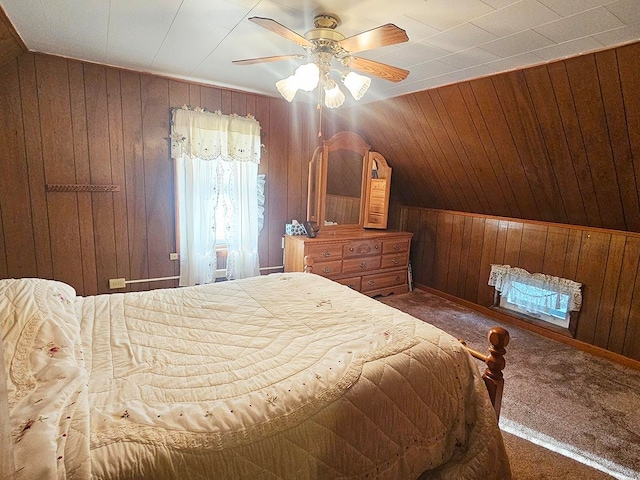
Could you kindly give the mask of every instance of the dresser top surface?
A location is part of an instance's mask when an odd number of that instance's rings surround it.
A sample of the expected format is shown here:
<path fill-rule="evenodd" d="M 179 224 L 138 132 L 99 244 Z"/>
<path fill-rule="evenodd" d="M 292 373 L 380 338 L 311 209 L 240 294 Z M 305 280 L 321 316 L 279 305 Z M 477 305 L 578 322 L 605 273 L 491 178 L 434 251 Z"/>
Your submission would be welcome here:
<path fill-rule="evenodd" d="M 321 243 L 339 241 L 351 241 L 356 240 L 379 239 L 404 237 L 405 238 L 411 238 L 414 233 L 401 231 L 377 230 L 360 230 L 354 229 L 354 230 L 335 232 L 320 231 L 316 237 L 312 238 L 305 236 L 286 236 L 299 241 L 303 241 L 305 244 L 314 243 Z"/>

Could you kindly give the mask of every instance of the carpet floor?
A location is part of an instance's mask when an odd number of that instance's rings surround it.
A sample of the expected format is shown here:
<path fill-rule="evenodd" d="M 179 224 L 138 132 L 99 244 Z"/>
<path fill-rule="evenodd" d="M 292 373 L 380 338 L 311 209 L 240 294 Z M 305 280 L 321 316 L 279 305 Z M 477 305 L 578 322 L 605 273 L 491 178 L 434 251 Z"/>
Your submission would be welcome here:
<path fill-rule="evenodd" d="M 500 423 L 511 462 L 514 480 L 545 479 L 640 479 L 640 372 L 608 360 L 581 351 L 526 330 L 499 322 L 460 305 L 424 291 L 416 290 L 410 293 L 379 298 L 380 301 L 430 323 L 460 339 L 464 339 L 470 347 L 485 352 L 488 344 L 486 336 L 490 326 L 501 325 L 510 332 L 511 341 L 507 348 L 504 391 Z"/>

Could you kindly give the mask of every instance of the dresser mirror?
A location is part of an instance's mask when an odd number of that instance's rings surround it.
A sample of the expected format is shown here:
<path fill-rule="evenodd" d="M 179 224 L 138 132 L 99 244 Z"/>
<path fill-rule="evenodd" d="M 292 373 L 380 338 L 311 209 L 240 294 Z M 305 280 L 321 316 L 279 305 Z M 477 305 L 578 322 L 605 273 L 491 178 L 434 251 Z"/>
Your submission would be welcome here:
<path fill-rule="evenodd" d="M 370 152 L 370 146 L 356 133 L 343 130 L 324 142 L 322 146 L 316 149 L 309 166 L 307 220 L 315 223 L 319 229 L 328 231 L 369 228 L 386 229 L 391 170 L 382 156 L 376 152 Z"/>

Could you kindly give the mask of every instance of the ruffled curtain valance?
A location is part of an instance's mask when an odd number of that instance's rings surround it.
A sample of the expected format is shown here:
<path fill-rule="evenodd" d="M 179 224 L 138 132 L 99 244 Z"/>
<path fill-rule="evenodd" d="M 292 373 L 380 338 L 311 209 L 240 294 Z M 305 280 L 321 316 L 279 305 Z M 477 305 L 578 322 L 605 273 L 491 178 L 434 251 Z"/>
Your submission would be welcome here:
<path fill-rule="evenodd" d="M 519 297 L 526 297 L 529 303 L 560 310 L 562 302 L 560 294 L 569 295 L 568 310 L 573 311 L 578 311 L 582 303 L 581 283 L 567 279 L 539 273 L 532 274 L 523 269 L 506 265 L 500 265 L 492 264 L 488 284 L 500 292 L 502 296 L 508 297 L 512 290 L 518 290 L 518 286 L 513 283 L 528 285 L 535 288 L 517 292 Z"/>
<path fill-rule="evenodd" d="M 223 115 L 220 111 L 208 112 L 201 109 L 190 110 L 185 106 L 173 110 L 171 130 L 171 155 L 173 159 L 185 156 L 207 160 L 215 160 L 247 162 L 259 163 L 261 146 L 260 123 L 251 116 L 241 117 L 235 114 L 231 115 Z"/>

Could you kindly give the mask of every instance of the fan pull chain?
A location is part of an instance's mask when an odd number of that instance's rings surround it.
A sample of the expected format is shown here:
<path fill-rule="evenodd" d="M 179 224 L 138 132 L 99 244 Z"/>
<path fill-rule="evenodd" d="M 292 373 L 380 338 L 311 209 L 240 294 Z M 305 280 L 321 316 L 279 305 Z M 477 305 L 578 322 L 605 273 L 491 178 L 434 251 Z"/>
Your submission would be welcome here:
<path fill-rule="evenodd" d="M 318 110 L 319 114 L 319 125 L 318 138 L 322 138 L 322 93 L 323 89 L 322 88 L 318 88 L 318 102 L 316 108 Z"/>

